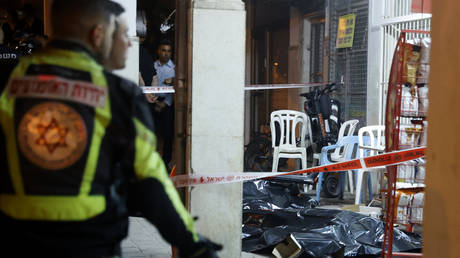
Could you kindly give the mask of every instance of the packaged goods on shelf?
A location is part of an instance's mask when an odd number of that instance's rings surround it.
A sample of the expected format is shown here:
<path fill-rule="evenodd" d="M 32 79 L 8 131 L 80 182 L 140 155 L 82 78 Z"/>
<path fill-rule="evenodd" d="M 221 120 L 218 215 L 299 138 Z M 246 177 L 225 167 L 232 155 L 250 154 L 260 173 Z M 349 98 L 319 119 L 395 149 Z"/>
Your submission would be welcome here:
<path fill-rule="evenodd" d="M 428 82 L 428 78 L 430 70 L 430 56 L 431 42 L 431 38 L 426 37 L 420 40 L 421 49 L 420 52 L 420 63 L 419 68 L 417 74 L 417 84 L 427 84 Z"/>
<path fill-rule="evenodd" d="M 406 44 L 404 50 L 404 54 L 405 64 L 403 72 L 403 80 L 407 83 L 411 85 L 415 85 L 416 84 L 417 74 L 417 70 L 419 65 L 420 57 L 420 47 L 416 45 L 410 44 Z"/>
<path fill-rule="evenodd" d="M 414 91 L 412 87 L 402 87 L 401 98 L 401 115 L 406 116 L 417 116 L 418 114 L 419 106 L 418 99 L 418 95 L 416 90 Z"/>
<path fill-rule="evenodd" d="M 406 225 L 412 223 L 421 224 L 423 217 L 424 196 L 424 192 L 417 189 L 406 189 L 402 190 L 397 190 L 396 195 L 396 201 L 397 205 L 395 208 L 395 214 L 397 224 Z"/>
<path fill-rule="evenodd" d="M 422 184 L 425 180 L 425 161 L 424 159 L 420 159 L 416 161 L 418 163 L 416 167 L 415 165 L 415 182 L 422 182 Z"/>
<path fill-rule="evenodd" d="M 428 121 L 424 120 L 425 121 L 422 121 L 423 126 L 423 130 L 421 135 L 420 138 L 419 146 L 426 146 L 427 144 L 427 135 Z"/>
<path fill-rule="evenodd" d="M 409 222 L 409 208 L 412 197 L 411 193 L 405 192 L 406 191 L 397 190 L 396 197 L 396 201 L 397 205 L 395 208 L 395 214 L 396 222 L 399 224 L 408 224 Z"/>
<path fill-rule="evenodd" d="M 422 127 L 419 125 L 400 125 L 400 134 L 399 145 L 403 148 L 409 148 L 417 146 L 419 143 L 420 138 L 423 131 Z"/>
<path fill-rule="evenodd" d="M 425 87 L 418 87 L 417 92 L 418 90 L 418 114 L 421 116 L 426 116 L 428 109 L 428 102 L 429 104 L 428 97 L 428 88 L 426 84 Z"/>
<path fill-rule="evenodd" d="M 400 182 L 404 182 L 411 181 L 411 179 L 415 179 L 415 166 L 413 162 L 409 162 L 401 164 L 398 167 L 397 177 L 397 181 Z"/>
<path fill-rule="evenodd" d="M 422 222 L 423 218 L 424 195 L 424 192 L 420 192 L 415 194 L 414 194 L 412 198 L 412 202 L 410 214 L 410 220 L 412 223 L 416 223 L 420 224 Z"/>

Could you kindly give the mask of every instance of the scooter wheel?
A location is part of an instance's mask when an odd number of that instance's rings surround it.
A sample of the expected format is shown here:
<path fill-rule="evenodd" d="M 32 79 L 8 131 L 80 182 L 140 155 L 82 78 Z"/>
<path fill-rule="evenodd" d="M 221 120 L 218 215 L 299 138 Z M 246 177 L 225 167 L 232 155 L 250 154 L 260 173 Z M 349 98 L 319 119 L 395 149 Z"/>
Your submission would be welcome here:
<path fill-rule="evenodd" d="M 335 198 L 339 196 L 340 192 L 340 183 L 338 174 L 334 174 L 336 173 L 327 175 L 325 179 L 324 178 L 323 188 L 324 194 L 329 198 Z"/>

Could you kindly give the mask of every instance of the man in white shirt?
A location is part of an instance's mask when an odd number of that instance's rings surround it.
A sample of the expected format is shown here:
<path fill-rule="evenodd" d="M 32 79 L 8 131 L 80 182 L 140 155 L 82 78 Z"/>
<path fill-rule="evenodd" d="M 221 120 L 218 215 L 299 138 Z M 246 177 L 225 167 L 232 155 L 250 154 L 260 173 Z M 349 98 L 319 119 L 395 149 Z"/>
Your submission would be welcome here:
<path fill-rule="evenodd" d="M 161 93 L 159 94 L 148 94 L 147 97 L 148 101 L 155 104 L 153 112 L 155 125 L 156 125 L 156 133 L 163 142 L 163 147 L 160 151 L 165 164 L 169 167 L 172 156 L 172 149 L 174 138 L 174 95 L 170 93 L 165 94 Z M 154 64 L 154 67 L 156 74 L 153 79 L 152 85 L 165 86 L 172 86 L 174 82 L 175 72 L 175 66 L 171 59 L 172 51 L 173 47 L 171 42 L 167 40 L 163 40 L 159 44 L 157 51 L 158 57 Z"/>

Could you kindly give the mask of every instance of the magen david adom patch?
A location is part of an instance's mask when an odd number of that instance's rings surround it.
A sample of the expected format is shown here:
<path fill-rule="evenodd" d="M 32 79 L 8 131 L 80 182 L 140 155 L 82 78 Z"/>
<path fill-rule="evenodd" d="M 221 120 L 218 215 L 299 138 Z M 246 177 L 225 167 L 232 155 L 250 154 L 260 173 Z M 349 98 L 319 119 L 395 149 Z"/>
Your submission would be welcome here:
<path fill-rule="evenodd" d="M 23 117 L 19 125 L 17 133 L 20 149 L 26 158 L 36 165 L 42 168 L 52 170 L 59 170 L 70 166 L 76 162 L 82 155 L 87 145 L 87 130 L 83 119 L 79 113 L 69 106 L 61 103 L 53 102 L 45 102 L 32 107 Z"/>

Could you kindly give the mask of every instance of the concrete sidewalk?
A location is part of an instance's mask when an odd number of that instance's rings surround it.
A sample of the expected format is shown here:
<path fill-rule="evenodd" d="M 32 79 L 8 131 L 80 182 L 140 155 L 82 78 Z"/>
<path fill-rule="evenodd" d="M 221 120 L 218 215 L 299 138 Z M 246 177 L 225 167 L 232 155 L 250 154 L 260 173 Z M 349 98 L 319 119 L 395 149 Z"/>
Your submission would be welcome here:
<path fill-rule="evenodd" d="M 135 217 L 130 217 L 130 223 L 128 237 L 122 243 L 122 257 L 125 258 L 157 258 L 171 257 L 171 247 L 168 243 L 164 241 L 159 233 L 154 226 L 151 225 L 148 221 L 143 218 Z"/>
<path fill-rule="evenodd" d="M 161 236 L 154 226 L 151 225 L 148 221 L 143 218 L 135 217 L 130 217 L 130 225 L 128 237 L 122 242 L 122 258 L 167 258 L 171 257 L 171 246 L 163 240 Z M 249 253 L 242 252 L 242 258 L 257 258 L 268 257 Z"/>
<path fill-rule="evenodd" d="M 122 258 L 167 258 L 171 257 L 171 246 L 163 240 L 161 236 L 154 226 L 151 225 L 148 221 L 143 218 L 137 217 L 130 217 L 130 224 L 128 237 L 122 243 Z M 345 205 L 350 205 L 354 203 L 354 196 L 346 191 L 344 194 L 344 200 L 337 200 L 337 198 L 322 198 L 320 208 L 337 209 Z M 263 256 L 255 254 L 242 252 L 241 258 L 252 258 L 275 257 L 273 256 Z M 311 191 L 308 195 L 314 198 L 315 194 L 315 191 Z"/>

